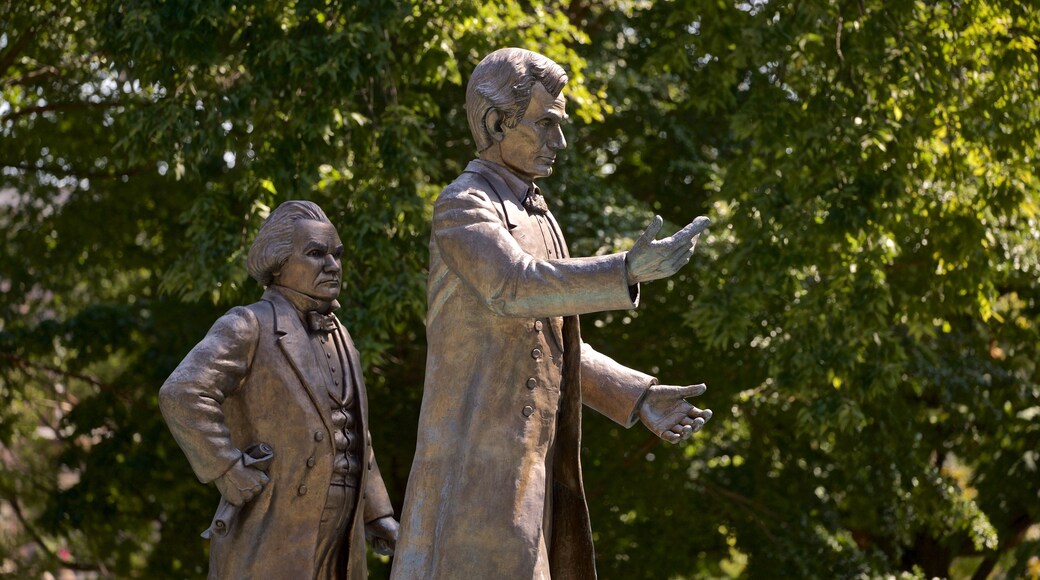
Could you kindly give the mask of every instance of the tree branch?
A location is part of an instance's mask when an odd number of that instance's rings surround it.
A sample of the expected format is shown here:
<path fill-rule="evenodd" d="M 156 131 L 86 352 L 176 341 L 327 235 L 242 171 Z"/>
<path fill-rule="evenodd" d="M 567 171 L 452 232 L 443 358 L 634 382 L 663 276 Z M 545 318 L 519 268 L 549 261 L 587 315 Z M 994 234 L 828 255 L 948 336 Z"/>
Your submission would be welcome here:
<path fill-rule="evenodd" d="M 48 365 L 37 363 L 27 359 L 6 353 L 0 353 L 0 357 L 11 362 L 13 366 L 20 368 L 30 368 L 40 370 L 49 373 L 79 380 L 97 387 L 100 389 L 112 392 L 116 392 L 115 387 L 90 376 L 69 371 Z"/>
<path fill-rule="evenodd" d="M 842 50 L 841 44 L 843 28 L 843 18 L 839 13 L 837 20 L 837 27 L 835 35 L 835 45 L 836 53 L 838 57 L 840 62 L 844 63 L 844 56 Z"/>
<path fill-rule="evenodd" d="M 4 115 L 0 116 L 0 122 L 14 119 L 36 113 L 42 113 L 65 110 L 86 109 L 100 108 L 105 109 L 125 105 L 125 103 L 104 101 L 102 102 L 78 101 L 74 102 L 66 102 L 50 103 L 40 106 L 28 107 L 12 111 Z"/>
<path fill-rule="evenodd" d="M 8 49 L 2 54 L 0 54 L 0 77 L 4 76 L 20 54 L 23 51 L 35 40 L 38 34 L 39 26 L 40 22 L 47 23 L 56 21 L 64 14 L 68 7 L 68 3 L 58 3 L 59 8 L 49 13 L 45 14 L 36 22 L 29 26 L 26 32 L 13 43 L 9 45 Z M 9 1 L 7 9 L 9 10 L 11 4 Z"/>
<path fill-rule="evenodd" d="M 24 513 L 16 498 L 9 498 L 5 497 L 5 499 L 12 508 L 12 510 L 22 527 L 47 556 L 50 559 L 59 562 L 62 567 L 74 570 L 85 571 L 99 571 L 99 567 L 80 563 L 72 560 L 65 560 L 59 557 L 53 550 L 49 548 L 40 534 L 33 526 Z"/>
<path fill-rule="evenodd" d="M 20 53 L 34 40 L 37 35 L 37 30 L 35 26 L 32 26 L 7 49 L 0 57 L 0 76 L 5 75 L 10 67 L 12 66 Z"/>
<path fill-rule="evenodd" d="M 44 167 L 38 167 L 34 165 L 26 163 L 13 163 L 0 161 L 0 167 L 9 168 L 30 172 L 40 171 L 60 178 L 69 177 L 103 180 L 108 179 L 118 179 L 124 176 L 133 176 L 145 173 L 153 169 L 152 165 L 143 165 L 134 167 L 119 171 L 79 171 L 75 169 L 70 170 L 66 170 L 62 168 Z"/>
<path fill-rule="evenodd" d="M 32 71 L 20 77 L 16 77 L 0 81 L 0 86 L 10 86 L 23 85 L 43 79 L 51 77 L 55 77 L 60 75 L 60 71 L 56 68 L 50 65 L 45 65 L 40 68 Z"/>
<path fill-rule="evenodd" d="M 707 481 L 697 481 L 695 483 L 703 488 L 706 492 L 720 496 L 729 500 L 751 514 L 754 522 L 758 524 L 768 539 L 775 542 L 776 538 L 768 528 L 762 519 L 777 519 L 776 514 L 767 508 L 756 502 L 744 496 L 717 486 Z"/>

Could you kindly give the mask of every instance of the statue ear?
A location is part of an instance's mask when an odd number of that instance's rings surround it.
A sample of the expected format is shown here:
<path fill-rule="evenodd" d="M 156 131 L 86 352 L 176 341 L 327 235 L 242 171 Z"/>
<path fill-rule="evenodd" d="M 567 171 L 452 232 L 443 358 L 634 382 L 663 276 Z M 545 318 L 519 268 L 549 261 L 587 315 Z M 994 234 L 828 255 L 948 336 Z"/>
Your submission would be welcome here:
<path fill-rule="evenodd" d="M 489 109 L 485 115 L 484 122 L 485 127 L 490 138 L 496 142 L 501 142 L 504 137 L 504 132 L 502 127 L 503 119 L 501 114 L 496 109 Z"/>

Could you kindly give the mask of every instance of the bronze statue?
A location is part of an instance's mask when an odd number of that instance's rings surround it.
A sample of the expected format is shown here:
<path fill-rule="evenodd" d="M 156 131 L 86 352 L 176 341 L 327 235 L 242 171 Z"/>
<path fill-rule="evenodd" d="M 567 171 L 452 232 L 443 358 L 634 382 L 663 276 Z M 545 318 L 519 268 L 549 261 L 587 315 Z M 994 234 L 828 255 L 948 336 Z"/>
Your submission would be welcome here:
<path fill-rule="evenodd" d="M 249 274 L 267 288 L 259 302 L 234 308 L 220 318 L 173 372 L 160 390 L 160 406 L 167 424 L 201 482 L 215 482 L 223 498 L 207 535 L 211 539 L 210 578 L 263 578 L 366 579 L 365 531 L 381 553 L 393 553 L 399 528 L 372 450 L 366 394 L 357 350 L 334 314 L 341 285 L 341 240 L 322 210 L 312 202 L 289 201 L 276 208 L 260 229 L 247 257 Z"/>
<path fill-rule="evenodd" d="M 631 309 L 638 305 L 639 283 L 671 276 L 690 260 L 698 235 L 709 223 L 702 216 L 668 239 L 654 240 L 662 222 L 658 216 L 628 253 L 572 259 L 559 227 L 533 181 L 551 174 L 557 151 L 567 146 L 560 125 L 566 118 L 563 88 L 568 80 L 562 68 L 542 55 L 519 49 L 502 49 L 486 57 L 475 69 L 467 87 L 466 110 L 480 156 L 436 200 L 432 224 L 427 320 L 428 356 L 417 447 L 403 507 L 401 536 L 391 576 L 398 580 L 460 578 L 595 578 L 591 529 L 582 484 L 579 458 L 582 402 L 627 428 L 639 420 L 661 438 L 674 443 L 699 430 L 712 413 L 690 405 L 684 398 L 704 393 L 705 385 L 664 386 L 651 376 L 620 365 L 581 341 L 577 315 L 606 310 Z"/>

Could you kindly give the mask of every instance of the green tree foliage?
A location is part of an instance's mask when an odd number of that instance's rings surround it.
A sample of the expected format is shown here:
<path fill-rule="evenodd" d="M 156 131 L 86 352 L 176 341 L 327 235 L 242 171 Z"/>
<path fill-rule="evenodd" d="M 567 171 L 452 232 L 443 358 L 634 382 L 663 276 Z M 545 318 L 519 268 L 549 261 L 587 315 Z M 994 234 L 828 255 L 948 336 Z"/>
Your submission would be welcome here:
<path fill-rule="evenodd" d="M 602 576 L 607 578 L 774 577 L 778 570 L 797 577 L 1020 574 L 1039 549 L 1040 307 L 1040 198 L 1035 167 L 1040 150 L 1040 11 L 1028 2 L 749 1 L 392 2 L 319 0 L 118 2 L 0 0 L 0 546 L 0 570 L 28 576 L 65 567 L 119 577 L 198 577 L 205 571 L 205 542 L 197 537 L 215 506 L 216 492 L 197 483 L 158 415 L 155 395 L 164 378 L 221 312 L 260 294 L 242 266 L 251 236 L 271 207 L 289 198 L 313 199 L 326 209 L 347 245 L 342 315 L 363 352 L 382 471 L 399 506 L 411 460 L 423 373 L 426 247 L 430 203 L 473 155 L 463 108 L 465 78 L 483 55 L 498 46 L 519 45 L 545 53 L 569 69 L 569 149 L 544 185 L 577 255 L 625 249 L 656 211 L 677 225 L 702 212 L 715 221 L 689 268 L 676 278 L 644 286 L 641 309 L 585 318 L 584 336 L 599 349 L 673 383 L 706 381 L 715 418 L 697 439 L 672 448 L 639 427 L 627 432 L 587 412 L 584 461 Z"/>

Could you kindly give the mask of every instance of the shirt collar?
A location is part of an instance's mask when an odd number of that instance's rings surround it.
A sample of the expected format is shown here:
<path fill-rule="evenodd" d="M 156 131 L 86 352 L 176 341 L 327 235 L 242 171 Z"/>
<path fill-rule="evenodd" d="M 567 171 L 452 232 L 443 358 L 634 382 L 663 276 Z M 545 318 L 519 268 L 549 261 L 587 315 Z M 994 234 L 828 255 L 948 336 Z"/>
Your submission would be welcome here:
<path fill-rule="evenodd" d="M 339 308 L 340 304 L 337 300 L 327 301 L 322 301 L 286 287 L 272 284 L 268 289 L 277 292 L 288 301 L 294 308 L 302 321 L 306 323 L 306 313 L 315 311 L 321 314 L 328 314 Z"/>
<path fill-rule="evenodd" d="M 541 190 L 532 182 L 522 179 L 506 167 L 497 163 L 477 158 L 473 162 L 499 176 L 505 182 L 507 186 L 516 198 L 521 201 L 532 191 L 537 194 Z"/>

